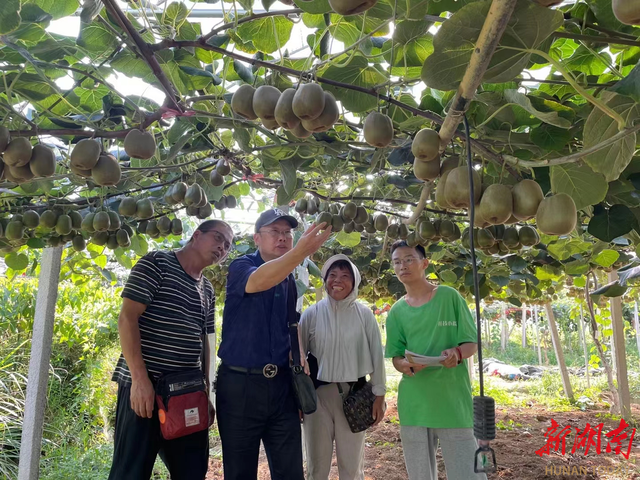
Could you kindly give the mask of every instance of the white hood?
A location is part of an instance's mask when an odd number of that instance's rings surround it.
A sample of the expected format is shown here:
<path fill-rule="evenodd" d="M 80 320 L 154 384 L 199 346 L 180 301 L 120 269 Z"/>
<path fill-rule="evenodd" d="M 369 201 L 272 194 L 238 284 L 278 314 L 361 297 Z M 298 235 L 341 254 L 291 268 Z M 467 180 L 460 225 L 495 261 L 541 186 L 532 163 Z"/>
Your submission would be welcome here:
<path fill-rule="evenodd" d="M 357 300 L 358 294 L 358 288 L 361 282 L 361 275 L 355 264 L 353 264 L 347 256 L 343 254 L 338 254 L 329 258 L 325 263 L 322 269 L 321 273 L 323 280 L 324 280 L 331 266 L 338 261 L 343 260 L 348 262 L 351 268 L 354 278 L 354 282 L 353 289 L 347 297 L 340 301 L 334 300 L 328 293 L 326 282 L 324 284 L 324 288 L 327 295 L 327 301 L 335 308 L 350 306 Z"/>

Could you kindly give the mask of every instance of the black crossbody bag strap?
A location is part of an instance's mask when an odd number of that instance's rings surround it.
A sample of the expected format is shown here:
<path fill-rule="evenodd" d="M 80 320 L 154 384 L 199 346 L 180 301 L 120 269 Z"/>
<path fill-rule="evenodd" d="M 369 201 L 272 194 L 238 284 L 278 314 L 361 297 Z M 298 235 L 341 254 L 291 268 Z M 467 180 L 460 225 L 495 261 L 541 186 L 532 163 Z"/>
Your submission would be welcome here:
<path fill-rule="evenodd" d="M 290 345 L 293 363 L 292 367 L 301 367 L 300 348 L 298 334 L 298 328 L 300 313 L 296 311 L 297 291 L 294 278 L 290 275 L 288 282 L 287 305 L 287 316 L 289 324 Z"/>

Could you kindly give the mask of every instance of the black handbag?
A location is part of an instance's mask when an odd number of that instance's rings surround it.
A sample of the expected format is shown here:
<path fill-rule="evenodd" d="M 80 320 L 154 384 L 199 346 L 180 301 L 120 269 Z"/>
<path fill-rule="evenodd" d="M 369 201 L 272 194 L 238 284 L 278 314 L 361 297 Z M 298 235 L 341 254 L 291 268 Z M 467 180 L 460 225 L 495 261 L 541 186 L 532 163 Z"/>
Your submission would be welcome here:
<path fill-rule="evenodd" d="M 343 399 L 343 410 L 351 431 L 357 433 L 364 431 L 371 427 L 375 421 L 372 415 L 373 411 L 373 407 L 376 397 L 372 390 L 372 386 L 371 382 L 367 382 L 363 376 L 358 381 L 350 385 L 350 389 L 345 397 L 341 384 L 337 383 L 338 389 L 340 394 Z"/>
<path fill-rule="evenodd" d="M 299 341 L 298 338 L 298 323 L 300 315 L 297 311 L 295 307 L 297 299 L 297 292 L 295 286 L 295 281 L 292 276 L 289 278 L 288 303 L 288 309 L 290 345 L 292 356 L 292 368 L 291 366 L 293 387 L 299 409 L 305 414 L 311 414 L 315 412 L 317 408 L 317 398 L 314 383 L 310 376 L 305 373 L 304 369 L 301 365 Z"/>

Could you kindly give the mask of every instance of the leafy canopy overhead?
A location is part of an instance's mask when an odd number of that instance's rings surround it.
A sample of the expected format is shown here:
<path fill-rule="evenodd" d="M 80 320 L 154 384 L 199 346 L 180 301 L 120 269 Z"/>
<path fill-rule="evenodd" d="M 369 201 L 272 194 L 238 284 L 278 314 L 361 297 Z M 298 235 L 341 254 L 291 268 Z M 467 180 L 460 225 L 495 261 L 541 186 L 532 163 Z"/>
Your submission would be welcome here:
<path fill-rule="evenodd" d="M 0 3 L 0 122 L 14 139 L 24 137 L 53 149 L 56 159 L 54 174 L 20 177 L 6 165 L 0 181 L 0 246 L 11 274 L 36 266 L 29 249 L 66 244 L 66 263 L 75 273 L 95 270 L 112 279 L 106 268 L 109 251 L 126 269 L 155 242 L 176 243 L 184 234 L 181 219 L 209 217 L 213 209 L 248 208 L 257 200 L 263 209 L 270 201 L 282 207 L 313 198 L 335 217 L 347 201 L 391 218 L 391 232 L 371 225 L 363 231 L 347 226 L 314 259 L 321 263 L 331 252 L 347 250 L 365 274 L 365 291 L 372 299 L 389 297 L 401 291 L 384 252 L 394 236 L 411 236 L 427 246 L 431 257 L 430 276 L 467 292 L 472 289 L 468 242 L 455 240 L 468 225 L 467 211 L 434 204 L 437 188 L 414 177 L 413 137 L 423 127 L 439 130 L 472 57 L 491 4 L 490 0 L 380 0 L 367 12 L 344 16 L 335 13 L 327 0 L 263 1 L 261 6 L 246 0 L 216 3 L 225 17 L 210 31 L 192 14 L 205 4 L 162 1 L 145 9 L 138 3 L 109 0 L 5 0 Z M 566 236 L 543 235 L 529 248 L 494 246 L 478 252 L 481 294 L 518 301 L 519 297 L 541 298 L 566 274 L 580 277 L 592 270 L 627 264 L 640 241 L 640 158 L 636 156 L 640 92 L 640 28 L 618 22 L 607 0 L 578 0 L 550 9 L 528 0 L 518 1 L 466 113 L 471 131 L 472 158 L 484 188 L 497 183 L 511 186 L 526 178 L 536 179 L 545 195 L 567 194 L 577 206 L 577 227 Z M 316 81 L 339 102 L 339 118 L 331 129 L 300 139 L 290 131 L 236 115 L 230 106 L 233 93 L 242 85 L 272 85 L 281 91 Z M 95 138 L 121 169 L 117 182 L 102 181 L 93 170 L 72 170 L 71 153 L 79 140 Z M 152 215 L 119 213 L 102 236 L 78 224 L 90 214 L 117 212 L 125 197 L 151 200 Z M 394 140 L 385 148 L 374 148 L 363 140 L 363 121 L 372 110 L 388 114 L 393 124 Z M 158 147 L 145 158 L 134 158 L 123 149 L 123 140 L 133 128 L 151 133 Z M 458 155 L 463 166 L 468 146 L 461 127 L 444 147 L 441 160 Z M 411 216 L 422 195 L 427 206 L 405 233 L 396 225 Z M 128 78 L 154 87 L 143 95 L 125 95 Z M 72 226 L 46 225 L 41 214 L 53 210 L 55 223 L 68 214 Z M 54 33 L 51 24 L 79 25 L 78 36 Z M 174 195 L 179 182 L 200 187 L 196 196 Z M 429 218 L 436 234 L 421 236 L 420 222 Z M 436 230 L 452 220 L 452 236 Z M 240 241 L 239 253 L 249 249 L 250 238 Z M 36 211 L 41 221 L 25 218 L 26 211 Z M 516 226 L 536 225 L 535 219 L 518 221 Z M 297 210 L 315 214 L 304 202 Z M 7 226 L 13 221 L 22 223 L 22 230 Z M 194 223 L 186 219 L 186 234 Z M 77 222 L 69 212 L 81 213 Z"/>

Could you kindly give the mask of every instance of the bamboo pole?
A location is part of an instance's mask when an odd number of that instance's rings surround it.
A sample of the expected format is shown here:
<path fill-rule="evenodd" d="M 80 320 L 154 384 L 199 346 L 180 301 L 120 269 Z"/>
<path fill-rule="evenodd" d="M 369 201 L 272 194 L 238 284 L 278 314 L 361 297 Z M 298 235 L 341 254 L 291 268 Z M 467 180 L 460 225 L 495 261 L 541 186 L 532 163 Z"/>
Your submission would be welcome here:
<path fill-rule="evenodd" d="M 441 142 L 439 151 L 443 152 L 453 137 L 480 84 L 488 66 L 516 5 L 517 0 L 493 0 L 484 23 L 465 73 L 439 132 Z"/>
<path fill-rule="evenodd" d="M 545 306 L 546 313 L 553 344 L 558 364 L 559 365 L 564 389 L 567 398 L 572 402 L 574 401 L 574 397 L 572 388 L 562 349 L 551 303 L 547 302 Z"/>
<path fill-rule="evenodd" d="M 521 333 L 521 337 L 522 347 L 526 348 L 527 344 L 526 331 L 527 309 L 526 304 L 523 304 L 522 307 Z"/>
<path fill-rule="evenodd" d="M 587 383 L 588 388 L 590 388 L 590 382 L 589 361 L 589 357 L 587 349 L 585 331 L 586 323 L 585 325 L 584 318 L 583 306 L 584 305 L 580 304 L 580 321 L 579 328 L 580 338 L 583 348 L 584 359 L 585 365 L 585 372 Z"/>
<path fill-rule="evenodd" d="M 615 348 L 614 362 L 616 366 L 616 372 L 620 412 L 623 418 L 630 419 L 631 417 L 630 396 L 626 358 L 626 351 L 624 331 L 624 326 L 622 314 L 622 305 L 621 296 L 610 298 L 611 310 L 611 317 L 613 329 L 613 333 L 612 344 Z M 615 282 L 618 278 L 617 271 L 613 271 L 608 274 L 608 282 Z"/>
<path fill-rule="evenodd" d="M 534 352 L 537 346 L 538 361 L 538 365 L 542 365 L 541 344 L 541 342 L 539 332 L 539 324 L 538 307 L 536 304 L 534 307 L 535 329 L 536 341 L 536 345 L 534 345 Z"/>

